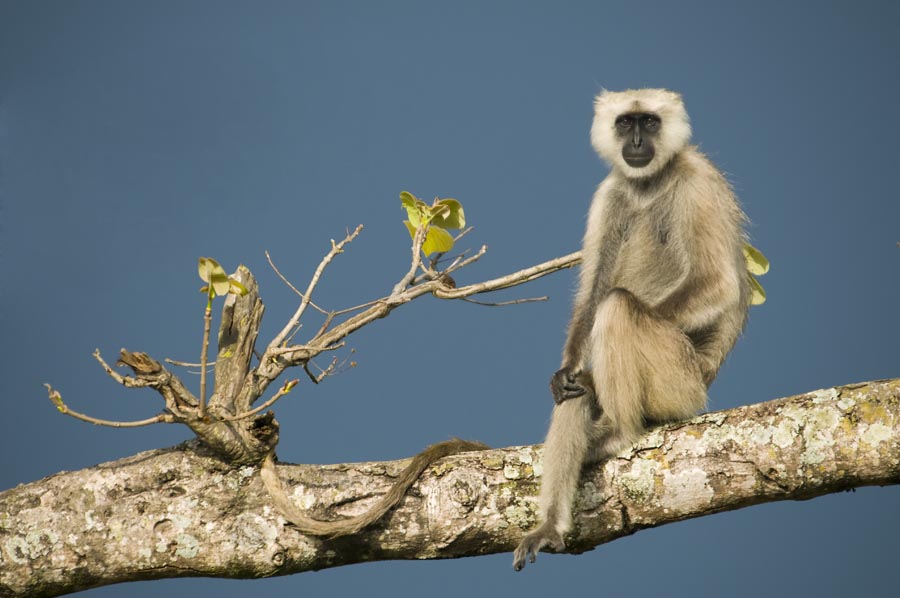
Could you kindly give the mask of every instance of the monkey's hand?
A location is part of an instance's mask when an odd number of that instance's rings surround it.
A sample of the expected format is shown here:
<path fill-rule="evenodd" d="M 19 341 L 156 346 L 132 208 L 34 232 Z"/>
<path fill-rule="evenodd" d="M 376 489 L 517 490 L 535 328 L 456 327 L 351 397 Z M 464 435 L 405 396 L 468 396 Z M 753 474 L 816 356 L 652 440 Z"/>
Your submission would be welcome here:
<path fill-rule="evenodd" d="M 581 372 L 574 372 L 570 367 L 563 367 L 554 374 L 551 379 L 550 387 L 554 402 L 560 404 L 567 400 L 582 396 L 587 393 L 587 389 L 585 375 Z"/>
<path fill-rule="evenodd" d="M 526 560 L 534 564 L 538 552 L 545 547 L 549 547 L 554 551 L 559 552 L 565 549 L 565 544 L 563 539 L 559 533 L 549 523 L 544 523 L 538 528 L 525 536 L 515 551 L 513 565 L 515 571 L 520 571 L 526 566 Z"/>

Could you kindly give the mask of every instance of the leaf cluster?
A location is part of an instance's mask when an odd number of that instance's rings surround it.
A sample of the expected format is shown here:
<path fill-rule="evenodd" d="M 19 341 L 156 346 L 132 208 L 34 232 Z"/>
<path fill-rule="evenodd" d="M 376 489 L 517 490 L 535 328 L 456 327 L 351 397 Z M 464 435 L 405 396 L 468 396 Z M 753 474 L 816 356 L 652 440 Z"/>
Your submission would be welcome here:
<path fill-rule="evenodd" d="M 751 292 L 750 305 L 761 305 L 766 301 L 766 294 L 764 289 L 756 277 L 761 276 L 767 273 L 769 269 L 769 260 L 756 248 L 748 243 L 744 243 L 743 250 L 746 261 L 751 287 Z"/>
<path fill-rule="evenodd" d="M 425 236 L 422 245 L 422 250 L 425 256 L 435 253 L 444 253 L 451 250 L 454 244 L 454 239 L 447 229 L 461 229 L 465 227 L 465 215 L 461 203 L 455 199 L 449 198 L 436 198 L 430 206 L 407 190 L 400 193 L 401 206 L 407 211 L 408 220 L 403 221 L 414 241 L 417 231 L 425 229 Z"/>
<path fill-rule="evenodd" d="M 243 284 L 228 275 L 220 264 L 215 259 L 207 257 L 200 257 L 198 260 L 198 271 L 199 277 L 208 284 L 204 286 L 199 290 L 208 294 L 210 300 L 216 296 L 223 296 L 230 293 L 242 296 L 247 294 L 248 290 Z"/>

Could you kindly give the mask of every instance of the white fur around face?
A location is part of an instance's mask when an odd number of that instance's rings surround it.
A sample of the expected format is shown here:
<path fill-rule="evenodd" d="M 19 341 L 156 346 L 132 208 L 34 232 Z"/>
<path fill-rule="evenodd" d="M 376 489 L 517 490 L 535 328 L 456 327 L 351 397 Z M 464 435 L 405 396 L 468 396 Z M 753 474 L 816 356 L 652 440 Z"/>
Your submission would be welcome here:
<path fill-rule="evenodd" d="M 616 92 L 604 91 L 596 97 L 594 106 L 595 112 L 591 133 L 592 145 L 602 158 L 628 178 L 641 178 L 653 175 L 666 165 L 671 158 L 689 142 L 691 134 L 691 127 L 680 94 L 664 89 L 639 89 Z M 618 116 L 630 113 L 649 113 L 658 115 L 662 123 L 657 141 L 655 157 L 647 166 L 636 168 L 629 166 L 624 160 L 621 153 L 622 143 L 616 135 L 615 121 Z"/>

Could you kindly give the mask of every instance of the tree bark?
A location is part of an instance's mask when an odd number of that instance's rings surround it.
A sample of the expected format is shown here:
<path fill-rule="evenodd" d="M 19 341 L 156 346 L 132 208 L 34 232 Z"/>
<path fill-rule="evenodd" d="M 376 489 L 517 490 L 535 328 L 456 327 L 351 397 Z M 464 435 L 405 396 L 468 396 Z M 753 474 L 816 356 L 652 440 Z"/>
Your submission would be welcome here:
<path fill-rule="evenodd" d="M 541 446 L 516 447 L 453 456 L 430 467 L 395 511 L 358 535 L 334 540 L 306 537 L 290 527 L 271 505 L 254 466 L 230 467 L 193 441 L 170 449 L 151 451 L 79 471 L 62 473 L 0 493 L 0 596 L 52 596 L 118 582 L 189 576 L 245 578 L 290 574 L 352 563 L 388 559 L 448 558 L 510 551 L 534 522 L 541 463 Z M 648 432 L 631 450 L 586 471 L 575 509 L 575 532 L 567 538 L 568 552 L 579 553 L 647 527 L 770 501 L 807 498 L 860 486 L 900 484 L 900 379 L 843 386 L 701 416 Z M 321 466 L 279 465 L 279 472 L 297 504 L 321 520 L 361 513 L 387 489 L 405 461 Z"/>

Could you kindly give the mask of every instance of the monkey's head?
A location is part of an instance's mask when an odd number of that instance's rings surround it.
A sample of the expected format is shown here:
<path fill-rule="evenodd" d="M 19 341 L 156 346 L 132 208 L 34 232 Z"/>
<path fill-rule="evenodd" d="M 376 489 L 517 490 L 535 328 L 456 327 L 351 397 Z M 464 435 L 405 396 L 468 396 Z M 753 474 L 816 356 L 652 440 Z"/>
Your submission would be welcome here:
<path fill-rule="evenodd" d="M 666 89 L 640 89 L 617 92 L 604 91 L 595 98 L 595 114 L 591 132 L 592 145 L 602 158 L 628 178 L 643 178 L 655 174 L 667 164 L 689 141 L 691 133 L 689 120 L 680 95 Z"/>

